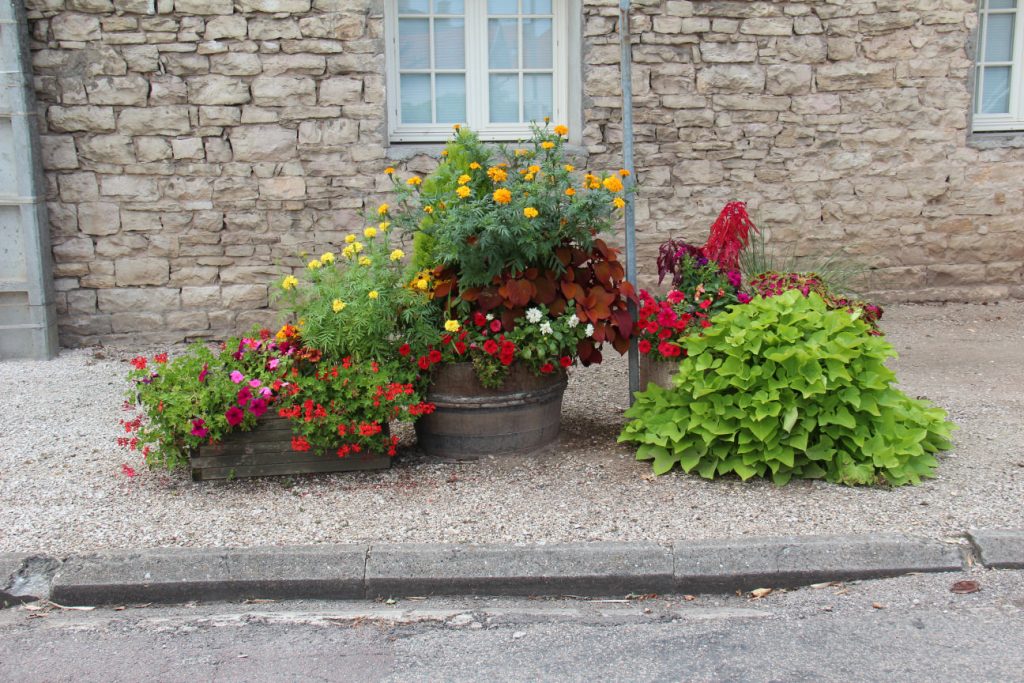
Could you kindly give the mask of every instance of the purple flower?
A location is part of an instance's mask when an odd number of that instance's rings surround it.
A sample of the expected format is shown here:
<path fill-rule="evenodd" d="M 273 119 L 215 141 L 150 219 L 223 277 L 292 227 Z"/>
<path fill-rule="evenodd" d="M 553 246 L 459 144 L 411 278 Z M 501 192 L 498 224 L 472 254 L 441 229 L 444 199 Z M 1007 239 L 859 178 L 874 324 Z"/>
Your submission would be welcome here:
<path fill-rule="evenodd" d="M 244 375 L 240 371 L 236 370 L 230 373 L 230 378 L 234 383 L 238 384 L 244 381 Z"/>

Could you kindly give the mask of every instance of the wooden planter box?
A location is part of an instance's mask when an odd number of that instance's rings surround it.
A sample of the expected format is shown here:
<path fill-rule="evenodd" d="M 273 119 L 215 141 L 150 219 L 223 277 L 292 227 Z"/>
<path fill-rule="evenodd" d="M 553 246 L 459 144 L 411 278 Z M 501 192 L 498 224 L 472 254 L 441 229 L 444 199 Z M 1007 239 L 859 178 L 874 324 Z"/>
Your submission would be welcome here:
<path fill-rule="evenodd" d="M 341 458 L 334 453 L 296 452 L 291 449 L 292 432 L 290 422 L 284 418 L 267 416 L 261 419 L 254 430 L 246 432 L 233 432 L 218 444 L 200 446 L 198 453 L 190 458 L 192 480 L 229 479 L 247 477 L 388 469 L 392 459 L 389 455 L 366 451 Z"/>

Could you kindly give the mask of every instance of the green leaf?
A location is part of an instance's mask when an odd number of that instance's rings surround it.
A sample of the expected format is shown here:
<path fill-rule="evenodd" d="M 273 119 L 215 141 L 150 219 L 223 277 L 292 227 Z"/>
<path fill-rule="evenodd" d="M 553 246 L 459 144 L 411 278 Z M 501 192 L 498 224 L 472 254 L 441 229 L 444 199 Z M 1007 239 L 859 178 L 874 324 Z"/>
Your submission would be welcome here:
<path fill-rule="evenodd" d="M 799 410 L 797 406 L 793 405 L 785 413 L 783 421 L 783 428 L 786 432 L 790 432 L 795 424 L 799 414 Z"/>

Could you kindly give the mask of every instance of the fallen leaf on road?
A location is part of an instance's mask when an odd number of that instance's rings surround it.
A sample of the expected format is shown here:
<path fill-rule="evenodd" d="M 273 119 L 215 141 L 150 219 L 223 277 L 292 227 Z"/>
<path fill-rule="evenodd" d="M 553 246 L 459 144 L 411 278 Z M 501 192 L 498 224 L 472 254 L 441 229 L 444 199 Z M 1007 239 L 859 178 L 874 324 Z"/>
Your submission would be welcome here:
<path fill-rule="evenodd" d="M 696 600 L 696 596 L 687 594 L 683 596 L 684 601 L 691 602 Z"/>
<path fill-rule="evenodd" d="M 818 583 L 809 585 L 811 589 L 822 589 L 830 587 L 838 587 L 842 586 L 842 583 L 838 581 L 827 581 L 829 582 Z"/>
<path fill-rule="evenodd" d="M 96 609 L 94 606 L 65 606 L 55 603 L 51 601 L 48 601 L 48 604 L 54 607 L 62 610 L 77 611 L 92 611 Z"/>
<path fill-rule="evenodd" d="M 963 580 L 953 583 L 950 589 L 954 594 L 968 594 L 980 591 L 980 583 L 974 580 Z"/>
<path fill-rule="evenodd" d="M 872 602 L 872 608 L 877 609 L 883 609 L 886 607 L 880 603 L 876 602 Z"/>
<path fill-rule="evenodd" d="M 752 598 L 757 599 L 763 598 L 771 593 L 773 589 L 769 588 L 760 588 L 753 590 L 750 594 Z"/>

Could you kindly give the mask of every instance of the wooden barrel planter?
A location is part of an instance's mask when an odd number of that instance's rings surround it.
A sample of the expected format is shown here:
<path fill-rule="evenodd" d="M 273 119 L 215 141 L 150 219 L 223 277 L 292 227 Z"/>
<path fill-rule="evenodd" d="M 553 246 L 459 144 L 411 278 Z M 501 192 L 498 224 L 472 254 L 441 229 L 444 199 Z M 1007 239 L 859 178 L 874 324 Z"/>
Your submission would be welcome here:
<path fill-rule="evenodd" d="M 292 428 L 289 420 L 269 415 L 260 419 L 253 431 L 229 433 L 220 443 L 201 446 L 197 454 L 190 458 L 191 477 L 195 480 L 228 479 L 248 477 L 388 469 L 393 458 L 385 454 L 364 451 L 341 458 L 334 453 L 309 451 L 297 452 L 291 449 Z"/>
<path fill-rule="evenodd" d="M 666 360 L 655 357 L 650 354 L 641 354 L 639 361 L 639 383 L 640 391 L 645 391 L 650 383 L 654 383 L 666 389 L 673 388 L 672 379 L 679 367 L 679 359 L 673 360 Z"/>
<path fill-rule="evenodd" d="M 471 363 L 452 363 L 439 366 L 425 400 L 437 406 L 432 414 L 421 417 L 415 424 L 419 446 L 428 454 L 468 460 L 483 455 L 518 454 L 533 451 L 553 443 L 559 436 L 562 399 L 567 383 L 567 375 L 561 369 L 549 375 L 536 375 L 522 364 L 514 364 L 502 386 L 497 389 L 486 388 L 479 383 Z"/>

